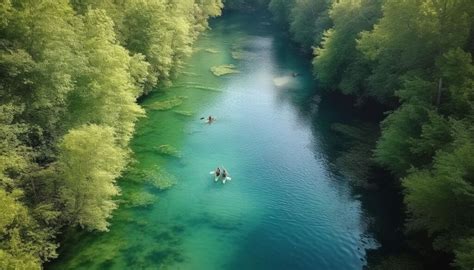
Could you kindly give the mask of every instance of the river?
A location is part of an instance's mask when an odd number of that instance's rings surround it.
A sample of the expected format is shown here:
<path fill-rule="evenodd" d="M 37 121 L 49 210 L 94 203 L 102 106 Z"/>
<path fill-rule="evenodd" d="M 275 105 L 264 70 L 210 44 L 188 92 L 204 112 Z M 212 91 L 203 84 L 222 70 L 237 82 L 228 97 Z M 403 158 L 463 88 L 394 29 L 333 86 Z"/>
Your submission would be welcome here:
<path fill-rule="evenodd" d="M 49 269 L 270 269 L 362 269 L 367 263 L 367 253 L 380 245 L 368 228 L 373 217 L 365 210 L 359 196 L 354 194 L 349 175 L 336 168 L 331 146 L 340 138 L 330 129 L 333 123 L 347 118 L 348 111 L 337 104 L 321 104 L 308 59 L 286 37 L 278 35 L 267 16 L 229 14 L 212 22 L 212 28 L 197 41 L 193 55 L 186 63 L 182 73 L 173 81 L 173 85 L 154 93 L 143 100 L 142 104 L 147 110 L 147 117 L 138 122 L 136 135 L 131 144 L 135 160 L 130 169 L 119 182 L 123 194 L 121 207 L 114 212 L 109 233 L 68 232 L 63 238 L 59 259 L 49 265 Z M 210 172 L 218 166 L 224 166 L 230 173 L 232 180 L 226 183 L 216 182 Z M 216 77 L 210 70 L 212 66 L 234 64 L 236 73 Z M 216 121 L 210 125 L 199 119 L 209 115 L 216 117 Z M 174 186 L 166 190 L 161 190 L 167 181 L 174 181 Z"/>

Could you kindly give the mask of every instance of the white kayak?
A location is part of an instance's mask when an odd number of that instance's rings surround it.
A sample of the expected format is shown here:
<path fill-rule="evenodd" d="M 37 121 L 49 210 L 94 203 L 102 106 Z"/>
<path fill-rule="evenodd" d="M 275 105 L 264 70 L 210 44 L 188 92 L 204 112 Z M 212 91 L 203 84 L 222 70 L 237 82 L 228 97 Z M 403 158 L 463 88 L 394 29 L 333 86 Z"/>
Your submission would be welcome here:
<path fill-rule="evenodd" d="M 219 176 L 215 176 L 215 177 L 214 181 L 217 182 L 219 180 Z M 211 171 L 210 173 L 211 175 L 215 175 L 215 171 Z"/>
<path fill-rule="evenodd" d="M 231 181 L 232 180 L 231 177 L 225 177 L 227 178 L 223 179 L 223 184 L 227 183 L 225 182 L 227 181 Z"/>
<path fill-rule="evenodd" d="M 232 179 L 232 178 L 228 176 L 224 178 L 222 178 L 223 185 L 224 184 L 228 181 L 231 181 Z M 222 176 L 215 176 L 214 181 L 217 182 L 221 177 Z M 215 171 L 210 171 L 209 174 L 214 175 L 215 175 Z"/>

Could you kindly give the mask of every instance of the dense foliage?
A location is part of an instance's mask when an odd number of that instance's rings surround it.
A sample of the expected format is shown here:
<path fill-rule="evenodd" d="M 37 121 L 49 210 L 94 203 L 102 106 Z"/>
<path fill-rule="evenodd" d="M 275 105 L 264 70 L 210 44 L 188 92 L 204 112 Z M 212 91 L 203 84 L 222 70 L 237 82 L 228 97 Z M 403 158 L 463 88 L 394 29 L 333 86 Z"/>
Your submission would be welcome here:
<path fill-rule="evenodd" d="M 80 226 L 86 229 L 104 231 L 108 228 L 108 219 L 117 205 L 113 198 L 121 192 L 115 182 L 121 174 L 129 158 L 128 143 L 133 135 L 135 123 L 145 112 L 136 102 L 138 97 L 149 91 L 160 82 L 167 82 L 179 70 L 184 58 L 190 54 L 192 43 L 207 26 L 208 17 L 219 15 L 222 7 L 221 0 L 182 0 L 178 1 L 126 0 L 122 1 L 104 0 L 1 0 L 0 8 L 0 269 L 41 269 L 41 263 L 57 256 L 55 234 L 66 226 Z"/>
<path fill-rule="evenodd" d="M 433 240 L 433 248 L 455 253 L 455 266 L 464 269 L 472 269 L 474 265 L 474 213 L 471 208 L 474 202 L 474 66 L 472 60 L 474 37 L 474 7 L 471 0 L 342 0 L 337 1 L 305 0 L 284 1 L 272 0 L 268 6 L 277 21 L 287 25 L 295 40 L 307 48 L 314 47 L 314 74 L 326 88 L 353 95 L 361 101 L 368 98 L 373 98 L 389 107 L 391 111 L 381 125 L 382 133 L 375 150 L 375 160 L 402 179 L 409 218 L 407 225 L 409 231 L 426 231 Z"/>
<path fill-rule="evenodd" d="M 55 234 L 66 226 L 80 226 L 89 230 L 107 231 L 107 221 L 116 207 L 114 197 L 120 193 L 115 181 L 121 174 L 129 158 L 128 143 L 134 133 L 134 123 L 145 113 L 135 100 L 150 91 L 159 83 L 168 83 L 179 70 L 198 35 L 208 27 L 207 18 L 219 15 L 223 6 L 221 0 L 0 0 L 0 269 L 40 269 L 41 263 L 57 256 Z M 409 215 L 407 229 L 429 233 L 435 249 L 454 253 L 456 266 L 462 269 L 473 269 L 474 262 L 474 155 L 474 7 L 471 0 L 225 0 L 228 9 L 251 9 L 267 5 L 276 22 L 286 27 L 294 39 L 307 50 L 314 49 L 314 74 L 327 89 L 353 95 L 361 101 L 371 98 L 385 104 L 391 111 L 381 125 L 382 133 L 374 150 L 374 160 L 400 178 L 405 191 L 405 201 Z"/>

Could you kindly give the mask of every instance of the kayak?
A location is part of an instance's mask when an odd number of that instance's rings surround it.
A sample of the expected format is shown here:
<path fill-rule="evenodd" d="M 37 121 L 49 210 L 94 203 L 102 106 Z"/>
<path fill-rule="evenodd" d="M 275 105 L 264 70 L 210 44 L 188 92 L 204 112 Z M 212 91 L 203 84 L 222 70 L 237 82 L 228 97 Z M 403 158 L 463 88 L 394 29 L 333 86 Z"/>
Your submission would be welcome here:
<path fill-rule="evenodd" d="M 215 177 L 214 181 L 217 182 L 219 180 L 220 176 L 215 176 Z M 211 171 L 210 173 L 211 175 L 215 175 L 215 171 Z"/>
<path fill-rule="evenodd" d="M 228 181 L 231 181 L 232 179 L 232 178 L 228 176 L 224 178 L 219 175 L 220 176 L 215 176 L 214 181 L 216 182 L 220 179 L 222 179 L 223 184 L 224 184 Z M 209 174 L 214 175 L 215 175 L 215 171 L 210 171 Z"/>
<path fill-rule="evenodd" d="M 217 120 L 217 118 L 213 118 L 210 120 L 206 117 L 202 117 L 201 120 L 204 120 L 204 123 L 209 124 L 211 124 Z"/>

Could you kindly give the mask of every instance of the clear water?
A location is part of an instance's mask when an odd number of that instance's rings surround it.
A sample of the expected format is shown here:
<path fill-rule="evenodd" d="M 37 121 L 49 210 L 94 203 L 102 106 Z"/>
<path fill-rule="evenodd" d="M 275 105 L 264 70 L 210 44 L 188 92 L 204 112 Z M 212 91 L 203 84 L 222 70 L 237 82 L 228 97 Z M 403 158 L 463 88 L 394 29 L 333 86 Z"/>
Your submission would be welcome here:
<path fill-rule="evenodd" d="M 213 29 L 199 39 L 196 51 L 185 68 L 185 72 L 175 80 L 174 85 L 145 99 L 143 105 L 177 96 L 187 96 L 182 105 L 167 111 L 148 111 L 148 117 L 140 122 L 132 145 L 137 163 L 133 166 L 139 170 L 158 170 L 157 166 L 176 177 L 177 185 L 166 191 L 160 191 L 141 181 L 139 174 L 130 174 L 120 181 L 123 195 L 145 191 L 160 196 L 156 203 L 148 207 L 129 207 L 125 205 L 115 212 L 109 233 L 69 232 L 64 238 L 60 258 L 47 267 L 51 269 L 198 269 L 362 269 L 366 262 L 366 252 L 378 246 L 366 227 L 369 219 L 359 200 L 352 195 L 351 186 L 334 168 L 326 145 L 334 139 L 327 131 L 331 116 L 343 114 L 338 107 L 330 108 L 328 113 L 318 113 L 317 87 L 312 80 L 310 63 L 283 37 L 279 37 L 264 16 L 230 14 L 213 22 Z M 209 172 L 219 165 L 226 167 L 233 179 L 225 185 L 215 182 Z M 241 73 L 217 77 L 210 72 L 210 66 L 233 63 Z M 156 147 L 164 144 L 171 145 L 180 151 L 179 157 L 166 156 L 156 151 Z M 199 117 L 214 115 L 218 120 L 212 125 L 204 124 Z M 193 116 L 179 115 L 176 110 L 194 112 Z M 239 51 L 238 60 L 232 58 L 232 51 Z M 293 77 L 292 72 L 297 72 L 299 76 Z"/>

